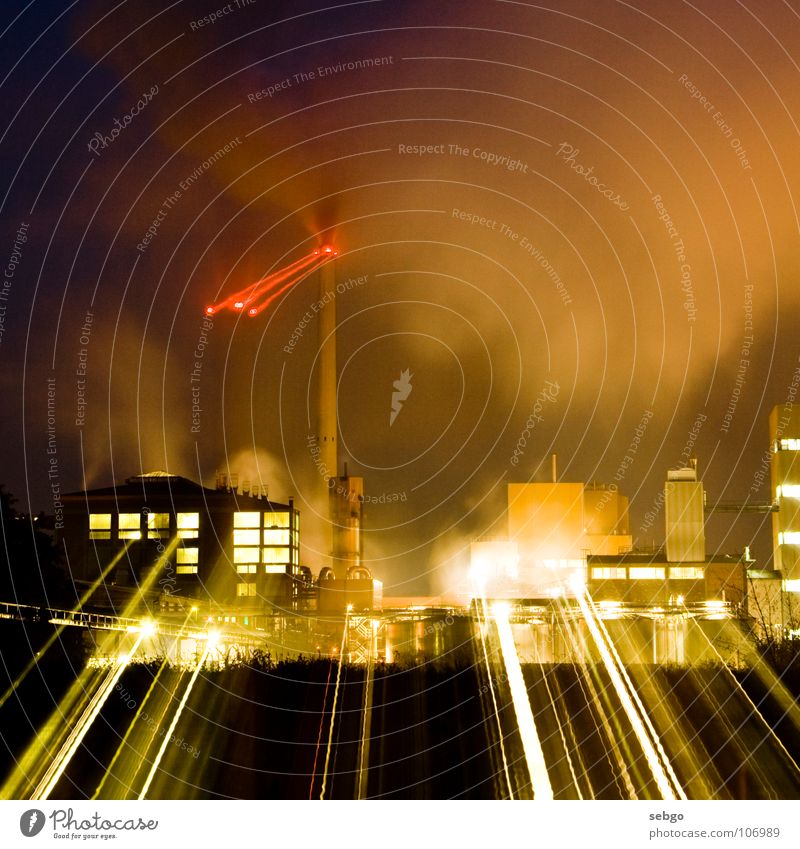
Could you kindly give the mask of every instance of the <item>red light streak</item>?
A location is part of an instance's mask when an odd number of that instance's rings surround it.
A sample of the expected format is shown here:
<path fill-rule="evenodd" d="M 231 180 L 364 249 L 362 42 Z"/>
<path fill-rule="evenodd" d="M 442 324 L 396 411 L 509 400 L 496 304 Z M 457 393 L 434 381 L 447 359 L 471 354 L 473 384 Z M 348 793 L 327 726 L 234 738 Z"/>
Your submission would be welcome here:
<path fill-rule="evenodd" d="M 206 315 L 213 315 L 224 309 L 240 312 L 247 307 L 248 316 L 253 317 L 257 315 L 277 297 L 300 282 L 323 263 L 338 255 L 338 251 L 330 245 L 326 245 L 290 264 L 250 284 L 242 290 L 234 293 L 222 302 L 208 306 L 206 310 Z"/>

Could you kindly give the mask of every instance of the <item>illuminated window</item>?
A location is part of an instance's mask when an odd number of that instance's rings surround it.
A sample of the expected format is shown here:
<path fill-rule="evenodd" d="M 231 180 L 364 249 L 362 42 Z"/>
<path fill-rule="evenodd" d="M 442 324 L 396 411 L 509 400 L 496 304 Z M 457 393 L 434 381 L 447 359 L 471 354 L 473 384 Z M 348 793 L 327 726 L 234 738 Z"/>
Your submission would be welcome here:
<path fill-rule="evenodd" d="M 188 548 L 177 548 L 177 564 L 197 564 L 199 560 L 199 549 L 196 547 L 192 547 Z"/>
<path fill-rule="evenodd" d="M 274 529 L 272 530 L 264 530 L 263 535 L 263 544 L 269 546 L 290 546 L 290 531 L 287 529 Z"/>
<path fill-rule="evenodd" d="M 259 559 L 259 549 L 256 547 L 240 547 L 238 548 L 234 548 L 234 563 L 258 563 Z"/>
<path fill-rule="evenodd" d="M 286 573 L 286 566 L 283 564 L 265 564 L 264 569 L 265 573 L 270 574 L 282 574 Z"/>
<path fill-rule="evenodd" d="M 702 579 L 704 576 L 704 569 L 701 567 L 670 567 L 669 572 L 670 579 L 689 579 L 693 580 Z"/>
<path fill-rule="evenodd" d="M 787 450 L 796 451 L 800 450 L 800 439 L 792 438 L 787 439 L 780 439 L 780 446 L 781 450 Z"/>
<path fill-rule="evenodd" d="M 198 564 L 183 564 L 176 566 L 176 573 L 180 575 L 181 574 L 198 574 Z"/>
<path fill-rule="evenodd" d="M 168 513 L 158 513 L 148 512 L 147 516 L 148 538 L 152 539 L 169 538 L 170 517 Z"/>
<path fill-rule="evenodd" d="M 237 573 L 242 574 L 256 574 L 258 569 L 258 565 L 254 563 L 250 564 L 237 564 L 236 569 Z"/>
<path fill-rule="evenodd" d="M 119 513 L 119 539 L 141 539 L 141 517 L 140 513 Z"/>
<path fill-rule="evenodd" d="M 295 566 L 299 566 L 299 552 L 297 547 L 295 547 L 292 551 L 292 561 Z"/>
<path fill-rule="evenodd" d="M 603 580 L 625 580 L 627 576 L 625 567 L 593 567 L 591 570 L 592 579 Z"/>
<path fill-rule="evenodd" d="M 273 512 L 273 513 L 264 513 L 264 527 L 290 528 L 290 512 Z"/>
<path fill-rule="evenodd" d="M 629 567 L 629 576 L 631 580 L 665 580 L 665 567 L 651 567 L 653 566 L 641 567 Z"/>
<path fill-rule="evenodd" d="M 800 580 L 784 580 L 783 583 L 783 588 L 785 592 L 790 593 L 800 593 Z"/>
<path fill-rule="evenodd" d="M 233 533 L 234 535 L 233 541 L 235 546 L 249 545 L 254 546 L 258 546 L 260 542 L 260 531 L 257 529 L 235 529 Z"/>
<path fill-rule="evenodd" d="M 779 544 L 796 545 L 800 544 L 800 532 L 785 531 L 787 532 L 779 532 Z"/>
<path fill-rule="evenodd" d="M 260 528 L 260 512 L 236 512 L 234 515 L 234 528 Z"/>
<path fill-rule="evenodd" d="M 178 512 L 177 515 L 177 534 L 179 538 L 184 539 L 198 538 L 199 534 L 199 513 Z"/>
<path fill-rule="evenodd" d="M 110 528 L 111 530 L 111 514 L 101 514 L 98 513 L 89 515 L 89 539 L 102 539 L 109 540 L 111 537 Z"/>
<path fill-rule="evenodd" d="M 237 597 L 251 597 L 256 595 L 256 583 L 241 583 L 237 585 Z"/>
<path fill-rule="evenodd" d="M 289 548 L 270 548 L 263 548 L 261 552 L 261 558 L 263 563 L 281 563 L 285 564 L 290 562 L 289 552 Z"/>

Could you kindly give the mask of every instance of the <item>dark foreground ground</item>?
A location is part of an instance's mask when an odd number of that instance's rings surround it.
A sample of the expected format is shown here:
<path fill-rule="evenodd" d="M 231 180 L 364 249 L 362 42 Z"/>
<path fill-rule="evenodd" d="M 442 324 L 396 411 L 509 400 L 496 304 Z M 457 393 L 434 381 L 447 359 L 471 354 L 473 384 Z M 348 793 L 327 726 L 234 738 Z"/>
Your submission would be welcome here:
<path fill-rule="evenodd" d="M 54 791 L 53 798 L 137 798 L 164 738 L 170 736 L 147 798 L 318 798 L 325 782 L 325 798 L 386 797 L 419 799 L 529 797 L 531 792 L 511 694 L 502 671 L 491 678 L 481 664 L 465 664 L 455 668 L 433 662 L 406 667 L 376 666 L 370 695 L 364 667 L 344 666 L 336 695 L 337 664 L 326 659 L 273 664 L 266 657 L 254 664 L 202 672 L 174 729 L 169 726 L 192 673 L 146 663 L 128 667 Z M 632 683 L 688 798 L 800 798 L 800 776 L 786 752 L 800 751 L 800 735 L 787 710 L 786 692 L 768 676 L 716 667 L 695 668 L 639 666 L 629 668 Z M 660 798 L 642 746 L 605 670 L 597 666 L 525 665 L 524 676 L 553 791 L 557 798 Z M 0 774 L 7 776 L 83 665 L 81 632 L 68 631 L 0 710 Z M 2 692 L 23 668 L 32 647 L 45 641 L 48 627 L 0 622 Z M 782 682 L 796 693 L 796 681 L 785 675 Z M 335 698 L 336 710 L 332 734 L 330 721 Z M 372 709 L 365 714 L 364 706 L 371 696 Z"/>

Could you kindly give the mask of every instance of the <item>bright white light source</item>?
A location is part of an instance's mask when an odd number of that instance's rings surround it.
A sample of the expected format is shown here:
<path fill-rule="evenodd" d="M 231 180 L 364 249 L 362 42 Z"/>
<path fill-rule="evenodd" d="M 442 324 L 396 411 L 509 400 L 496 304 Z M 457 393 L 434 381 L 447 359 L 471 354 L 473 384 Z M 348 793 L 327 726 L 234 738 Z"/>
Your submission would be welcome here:
<path fill-rule="evenodd" d="M 553 800 L 553 794 L 543 753 L 536 729 L 527 690 L 522 673 L 509 619 L 510 606 L 503 602 L 496 602 L 490 607 L 497 626 L 500 645 L 525 756 L 536 800 Z"/>

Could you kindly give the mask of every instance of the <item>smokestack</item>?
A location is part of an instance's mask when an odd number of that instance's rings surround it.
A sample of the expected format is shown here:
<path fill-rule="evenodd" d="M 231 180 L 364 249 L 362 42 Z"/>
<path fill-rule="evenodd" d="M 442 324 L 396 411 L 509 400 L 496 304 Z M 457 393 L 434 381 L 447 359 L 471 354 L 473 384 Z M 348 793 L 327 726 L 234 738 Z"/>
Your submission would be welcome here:
<path fill-rule="evenodd" d="M 556 484 L 558 479 L 557 476 L 557 453 L 553 452 L 551 456 L 552 476 L 552 482 Z"/>
<path fill-rule="evenodd" d="M 334 506 L 331 501 L 331 489 L 338 472 L 337 447 L 338 436 L 336 399 L 337 383 L 335 286 L 335 261 L 331 259 L 325 262 L 319 270 L 319 301 L 322 305 L 319 314 L 318 332 L 319 336 L 319 359 L 317 424 L 318 470 L 320 474 L 325 497 L 329 504 L 329 528 L 331 553 L 334 548 Z"/>
<path fill-rule="evenodd" d="M 337 370 L 336 357 L 335 260 L 329 260 L 322 265 L 319 274 L 319 299 L 322 304 L 319 315 L 319 388 L 317 434 L 321 465 L 320 472 L 334 477 L 338 474 L 337 459 L 337 421 L 336 398 Z"/>

